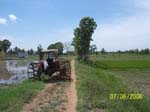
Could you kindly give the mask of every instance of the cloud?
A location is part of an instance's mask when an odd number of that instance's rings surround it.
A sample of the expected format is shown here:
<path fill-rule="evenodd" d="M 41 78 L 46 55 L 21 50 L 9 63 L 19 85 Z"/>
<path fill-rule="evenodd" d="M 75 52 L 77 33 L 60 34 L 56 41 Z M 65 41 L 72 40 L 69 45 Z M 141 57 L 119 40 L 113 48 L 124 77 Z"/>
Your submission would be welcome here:
<path fill-rule="evenodd" d="M 150 30 L 149 32 L 150 24 L 150 17 L 148 16 L 132 16 L 134 17 L 119 18 L 120 19 L 116 22 L 108 24 L 101 24 L 97 26 L 100 26 L 95 32 L 93 36 L 94 41 L 98 46 L 99 50 L 104 47 L 105 48 L 109 50 L 120 50 L 133 49 L 140 48 L 138 49 L 146 48 L 150 48 L 149 42 L 150 40 Z"/>
<path fill-rule="evenodd" d="M 9 17 L 9 19 L 13 22 L 17 20 L 17 18 L 14 14 L 10 14 Z"/>
<path fill-rule="evenodd" d="M 129 16 L 124 15 L 124 16 L 116 18 L 113 22 L 105 24 L 103 23 L 97 23 L 99 27 L 96 30 L 93 36 L 93 40 L 95 40 L 91 43 L 95 43 L 97 46 L 99 51 L 100 50 L 104 47 L 105 49 L 110 51 L 113 50 L 122 50 L 133 49 L 140 48 L 138 49 L 146 48 L 150 48 L 150 43 L 149 45 L 150 39 L 150 30 L 149 32 L 150 24 L 150 1 L 148 0 L 134 0 L 135 2 L 133 7 L 136 8 L 135 13 Z"/>
<path fill-rule="evenodd" d="M 11 22 L 15 22 L 17 19 L 17 18 L 14 14 L 10 14 L 9 17 L 9 18 Z M 0 24 L 7 24 L 7 19 L 3 18 L 0 18 Z"/>
<path fill-rule="evenodd" d="M 0 18 L 0 24 L 7 24 L 7 20 L 4 18 Z"/>

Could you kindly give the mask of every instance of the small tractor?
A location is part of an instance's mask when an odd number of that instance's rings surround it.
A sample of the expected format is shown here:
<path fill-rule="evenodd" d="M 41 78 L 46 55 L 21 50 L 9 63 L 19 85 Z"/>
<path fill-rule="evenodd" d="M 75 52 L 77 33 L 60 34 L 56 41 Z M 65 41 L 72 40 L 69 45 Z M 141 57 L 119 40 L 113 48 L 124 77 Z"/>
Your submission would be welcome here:
<path fill-rule="evenodd" d="M 29 77 L 31 76 L 40 78 L 42 74 L 47 75 L 50 77 L 52 77 L 54 73 L 56 77 L 57 75 L 57 79 L 64 80 L 71 80 L 71 70 L 70 61 L 66 60 L 68 61 L 59 61 L 58 58 L 58 50 L 56 49 L 51 49 L 49 50 L 40 52 L 39 57 L 39 61 L 36 61 L 32 62 L 28 65 L 27 72 Z M 45 59 L 46 57 L 46 61 Z"/>

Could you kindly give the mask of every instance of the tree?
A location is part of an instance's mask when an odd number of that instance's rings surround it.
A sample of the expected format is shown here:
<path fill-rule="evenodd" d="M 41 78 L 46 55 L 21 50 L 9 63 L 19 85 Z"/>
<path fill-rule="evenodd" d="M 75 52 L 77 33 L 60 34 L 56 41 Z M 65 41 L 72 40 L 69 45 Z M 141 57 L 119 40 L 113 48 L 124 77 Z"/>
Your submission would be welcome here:
<path fill-rule="evenodd" d="M 25 49 L 22 49 L 21 52 L 25 53 L 26 52 Z"/>
<path fill-rule="evenodd" d="M 18 54 L 18 53 L 20 49 L 16 46 L 13 50 L 14 52 L 14 54 Z"/>
<path fill-rule="evenodd" d="M 63 54 L 63 43 L 59 42 L 56 42 L 55 45 L 58 50 L 58 54 Z"/>
<path fill-rule="evenodd" d="M 143 49 L 139 52 L 142 54 L 149 54 L 150 53 L 150 49 L 148 48 L 144 49 Z"/>
<path fill-rule="evenodd" d="M 25 52 L 25 50 L 20 48 L 16 46 L 13 50 L 14 54 L 18 54 L 20 52 Z"/>
<path fill-rule="evenodd" d="M 134 52 L 135 54 L 139 54 L 139 49 L 135 49 Z"/>
<path fill-rule="evenodd" d="M 55 44 L 50 44 L 47 49 L 56 49 L 56 48 Z"/>
<path fill-rule="evenodd" d="M 0 51 L 2 51 L 2 47 L 3 43 L 0 39 Z"/>
<path fill-rule="evenodd" d="M 0 41 L 0 51 L 3 50 L 4 50 L 5 54 L 10 47 L 11 45 L 11 42 L 9 40 L 5 39 L 2 41 Z"/>
<path fill-rule="evenodd" d="M 47 49 L 58 49 L 58 54 L 63 54 L 63 44 L 61 42 L 57 42 L 53 44 L 50 44 Z"/>
<path fill-rule="evenodd" d="M 34 53 L 34 51 L 35 50 L 32 49 L 28 50 L 28 54 L 31 55 L 35 54 Z"/>
<path fill-rule="evenodd" d="M 43 49 L 40 43 L 37 48 L 38 53 L 40 54 L 40 53 Z"/>
<path fill-rule="evenodd" d="M 80 22 L 79 27 L 78 27 L 74 30 L 74 34 L 73 43 L 72 43 L 74 46 L 77 56 L 77 58 L 80 60 L 84 60 L 85 62 L 88 58 L 89 51 L 90 45 L 91 40 L 92 42 L 92 33 L 93 35 L 95 28 L 96 30 L 97 25 L 93 18 L 87 17 L 83 17 L 85 18 L 82 18 Z"/>
<path fill-rule="evenodd" d="M 101 53 L 104 54 L 106 53 L 105 49 L 103 48 L 102 47 Z"/>
<path fill-rule="evenodd" d="M 98 47 L 94 44 L 90 46 L 90 49 L 91 53 L 95 53 L 95 52 L 97 48 Z"/>

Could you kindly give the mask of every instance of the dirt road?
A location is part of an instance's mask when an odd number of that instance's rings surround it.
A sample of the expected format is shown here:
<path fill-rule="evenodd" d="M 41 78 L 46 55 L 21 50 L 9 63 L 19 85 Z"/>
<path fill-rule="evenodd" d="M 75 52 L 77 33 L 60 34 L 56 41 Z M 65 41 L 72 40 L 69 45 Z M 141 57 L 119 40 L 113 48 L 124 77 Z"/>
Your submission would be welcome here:
<path fill-rule="evenodd" d="M 68 100 L 67 111 L 65 112 L 76 112 L 77 97 L 76 88 L 76 80 L 75 69 L 75 65 L 74 67 L 75 62 L 73 59 L 71 62 L 71 74 L 73 81 L 70 85 L 70 87 L 68 89 L 68 94 L 67 92 Z"/>
<path fill-rule="evenodd" d="M 75 69 L 74 65 L 75 61 L 73 59 L 71 62 L 71 76 L 73 80 L 72 82 L 62 82 L 50 83 L 46 84 L 46 85 L 43 90 L 40 91 L 31 102 L 27 103 L 23 108 L 23 112 L 55 112 L 53 111 L 62 112 L 76 112 L 77 95 L 76 92 L 76 80 Z"/>

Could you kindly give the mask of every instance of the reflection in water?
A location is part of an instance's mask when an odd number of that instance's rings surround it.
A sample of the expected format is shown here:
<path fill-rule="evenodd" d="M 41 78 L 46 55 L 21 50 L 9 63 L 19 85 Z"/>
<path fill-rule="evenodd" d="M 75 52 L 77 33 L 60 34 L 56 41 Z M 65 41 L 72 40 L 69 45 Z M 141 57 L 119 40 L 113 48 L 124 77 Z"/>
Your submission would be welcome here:
<path fill-rule="evenodd" d="M 0 80 L 0 85 L 6 85 L 15 84 L 21 82 L 26 79 L 28 78 L 27 70 L 28 64 L 31 62 L 27 60 L 7 60 L 6 63 L 6 70 L 8 71 L 10 75 L 10 79 L 8 80 Z"/>

